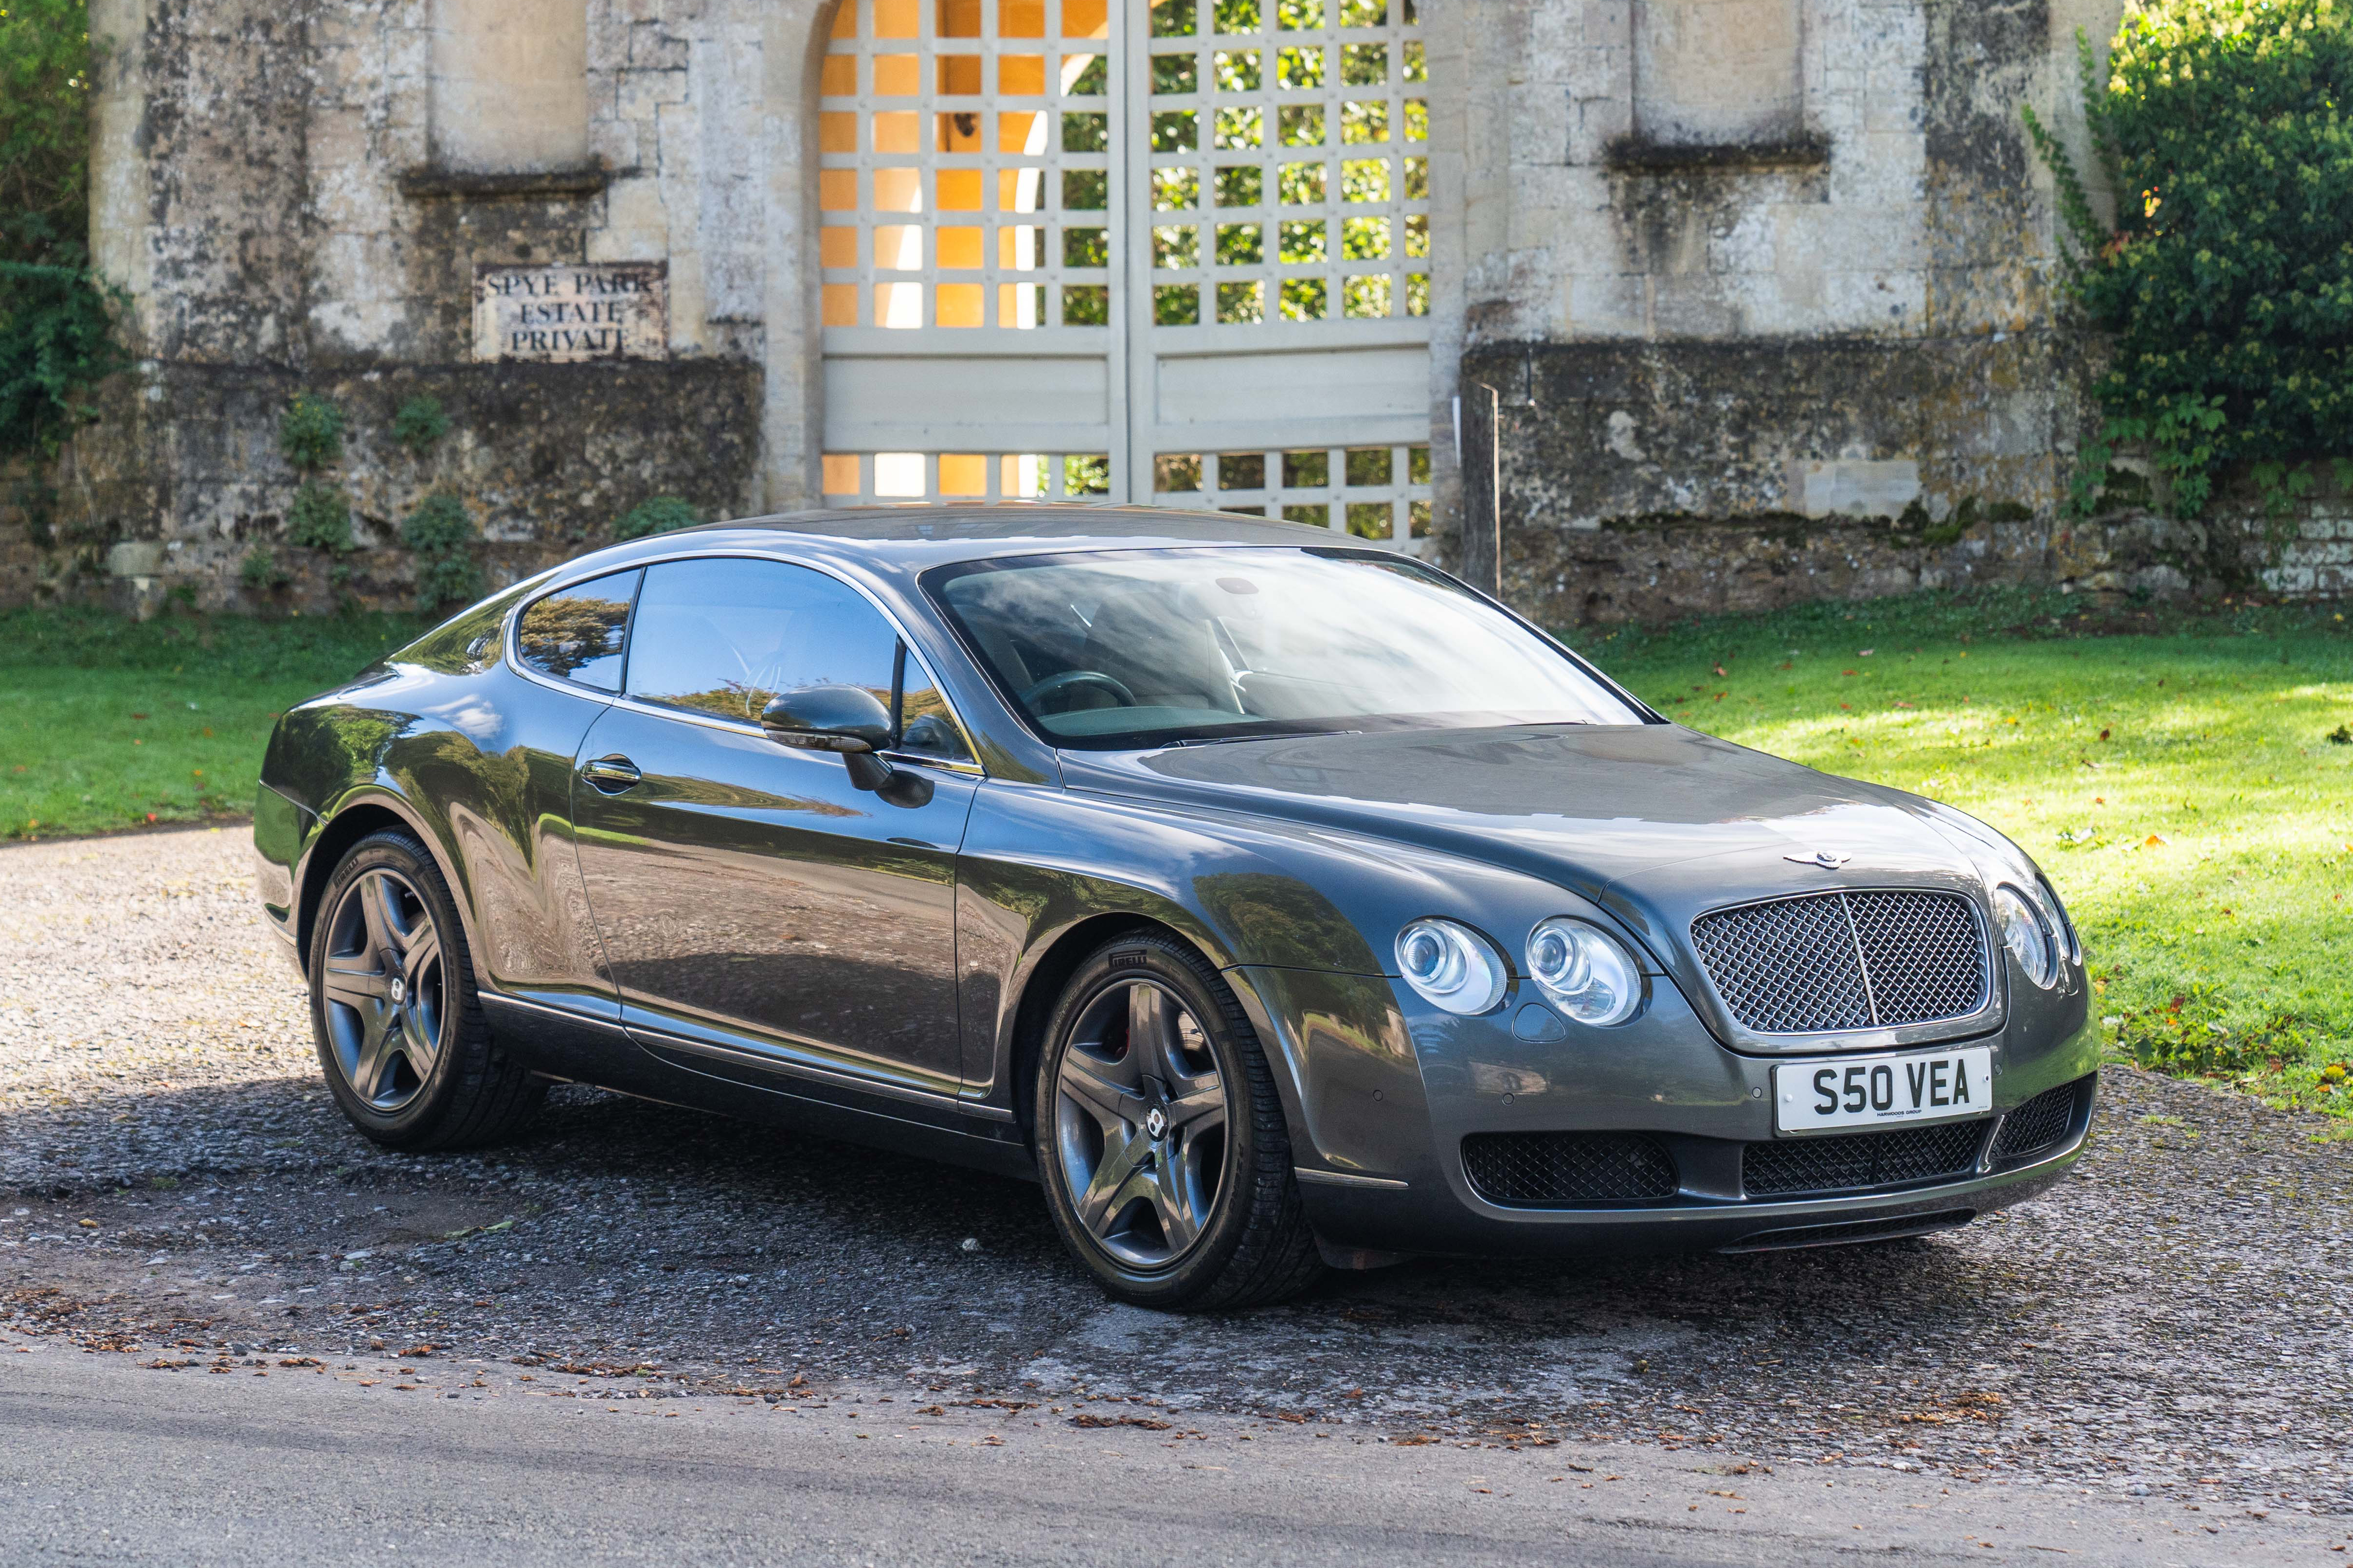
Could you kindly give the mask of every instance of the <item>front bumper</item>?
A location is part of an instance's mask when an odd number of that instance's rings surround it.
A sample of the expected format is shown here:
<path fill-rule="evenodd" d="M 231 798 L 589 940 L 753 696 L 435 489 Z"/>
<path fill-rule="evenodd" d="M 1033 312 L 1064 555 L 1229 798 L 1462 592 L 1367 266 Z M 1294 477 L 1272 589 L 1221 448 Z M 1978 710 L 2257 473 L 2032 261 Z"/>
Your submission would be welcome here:
<path fill-rule="evenodd" d="M 1992 1048 L 1999 1114 L 2065 1085 L 2081 1083 L 2063 1137 L 2018 1159 L 1995 1160 L 1989 1133 L 1974 1167 L 1949 1176 L 1755 1198 L 1744 1189 L 1743 1149 L 1774 1142 L 1771 1069 L 1790 1058 L 1745 1055 L 1721 1046 L 1662 976 L 1643 1016 L 1620 1028 L 1531 1040 L 1518 994 L 1484 1018 L 1405 1015 L 1386 979 L 1251 968 L 1232 973 L 1262 1035 L 1285 1058 L 1302 1194 L 1318 1235 L 1333 1251 L 1455 1254 L 1641 1253 L 1820 1245 L 1950 1227 L 2045 1191 L 2081 1156 L 2092 1117 L 2099 1044 L 2080 988 L 2015 1005 L 2001 1030 L 1968 1042 Z M 1672 1154 L 1673 1194 L 1639 1203 L 1497 1204 L 1472 1184 L 1461 1153 L 1466 1136 L 1496 1133 L 1642 1133 Z"/>

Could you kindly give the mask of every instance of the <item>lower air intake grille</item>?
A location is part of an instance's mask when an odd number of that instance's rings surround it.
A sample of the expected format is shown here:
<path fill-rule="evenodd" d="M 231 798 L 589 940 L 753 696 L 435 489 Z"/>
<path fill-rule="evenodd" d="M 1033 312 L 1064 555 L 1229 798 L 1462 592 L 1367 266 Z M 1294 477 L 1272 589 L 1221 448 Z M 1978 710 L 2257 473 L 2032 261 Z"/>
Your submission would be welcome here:
<path fill-rule="evenodd" d="M 2042 1152 L 2063 1141 L 2073 1123 L 2080 1080 L 2042 1092 L 2023 1103 L 2007 1114 L 1994 1144 L 1996 1161 L 2006 1161 Z"/>
<path fill-rule="evenodd" d="M 1474 1189 L 1489 1202 L 1506 1206 L 1541 1206 L 1577 1204 L 1655 1201 L 1673 1196 L 1679 1187 L 1673 1162 L 1656 1140 L 1641 1134 L 1603 1132 L 1473 1133 L 1461 1144 L 1466 1173 Z"/>
<path fill-rule="evenodd" d="M 1987 1128 L 1981 1120 L 1884 1131 L 1748 1143 L 1743 1154 L 1743 1186 L 1749 1196 L 1835 1192 L 1966 1175 L 1973 1173 Z"/>
<path fill-rule="evenodd" d="M 1767 1034 L 1835 1032 L 1904 1026 L 1964 1016 L 1980 1010 L 1989 994 L 1989 961 L 1974 905 L 1958 894 L 1901 890 L 1858 890 L 1799 896 L 1715 911 L 1693 921 L 1691 933 L 1695 951 L 1725 1005 L 1743 1027 Z"/>

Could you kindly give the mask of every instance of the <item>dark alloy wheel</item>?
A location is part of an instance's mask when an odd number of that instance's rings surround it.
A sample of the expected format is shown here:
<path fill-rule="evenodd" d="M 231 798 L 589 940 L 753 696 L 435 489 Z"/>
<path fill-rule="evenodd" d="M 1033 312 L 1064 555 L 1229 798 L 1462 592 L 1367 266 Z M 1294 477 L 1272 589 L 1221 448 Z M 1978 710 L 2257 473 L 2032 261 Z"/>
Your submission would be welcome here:
<path fill-rule="evenodd" d="M 1067 1244 L 1111 1293 L 1139 1304 L 1175 1309 L 1244 1306 L 1295 1292 L 1321 1270 L 1293 1175 L 1289 1139 L 1269 1066 L 1240 1005 L 1215 970 L 1182 942 L 1154 932 L 1115 940 L 1079 965 L 1050 1024 L 1037 1078 L 1034 1128 L 1050 1207 Z"/>
<path fill-rule="evenodd" d="M 375 1112 L 396 1114 L 412 1102 L 432 1077 L 448 1022 L 448 978 L 441 941 L 423 896 L 402 872 L 380 865 L 365 870 L 348 884 L 329 922 L 320 982 L 333 1065 L 355 1096 Z"/>
<path fill-rule="evenodd" d="M 543 1098 L 544 1085 L 498 1050 L 479 1005 L 464 935 L 440 870 L 414 837 L 387 830 L 360 840 L 338 866 L 321 901 L 309 964 L 315 1041 L 330 1088 L 348 1118 L 366 1135 L 391 1147 L 422 1150 L 471 1146 L 495 1141 L 519 1127 Z"/>

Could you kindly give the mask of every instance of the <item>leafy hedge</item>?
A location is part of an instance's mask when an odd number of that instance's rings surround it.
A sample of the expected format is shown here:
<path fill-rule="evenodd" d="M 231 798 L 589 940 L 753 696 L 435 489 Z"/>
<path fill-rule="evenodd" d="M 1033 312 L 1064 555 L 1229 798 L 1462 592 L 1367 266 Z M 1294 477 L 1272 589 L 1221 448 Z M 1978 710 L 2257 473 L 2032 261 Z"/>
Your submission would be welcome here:
<path fill-rule="evenodd" d="M 115 314 L 120 299 L 89 275 L 82 240 L 88 226 L 88 124 L 92 59 L 84 0 L 6 0 L 0 4 L 0 459 L 25 451 L 50 454 L 89 411 L 78 401 L 79 392 L 126 363 L 118 344 Z"/>
<path fill-rule="evenodd" d="M 2079 505 L 2094 501 L 2117 443 L 2143 445 L 2152 453 L 2178 516 L 2202 512 L 2221 473 L 2245 463 L 2274 500 L 2310 487 L 2310 459 L 2353 453 L 2353 123 L 2346 110 L 2353 81 L 2353 0 L 2142 0 L 2129 8 L 2103 74 L 2088 40 L 2078 35 L 2082 85 L 2092 142 L 2118 197 L 2115 225 L 2103 223 L 2068 153 L 2028 110 L 2029 131 L 2058 182 L 2062 220 L 2073 243 L 2064 258 L 2067 289 L 2095 325 L 2113 336 L 2114 358 L 2094 389 L 2105 419 L 2076 486 Z"/>
<path fill-rule="evenodd" d="M 75 426 L 94 416 L 79 398 L 82 390 L 128 363 L 116 333 L 117 298 L 78 266 L 41 266 L 0 260 L 0 459 L 26 450 L 51 455 Z"/>

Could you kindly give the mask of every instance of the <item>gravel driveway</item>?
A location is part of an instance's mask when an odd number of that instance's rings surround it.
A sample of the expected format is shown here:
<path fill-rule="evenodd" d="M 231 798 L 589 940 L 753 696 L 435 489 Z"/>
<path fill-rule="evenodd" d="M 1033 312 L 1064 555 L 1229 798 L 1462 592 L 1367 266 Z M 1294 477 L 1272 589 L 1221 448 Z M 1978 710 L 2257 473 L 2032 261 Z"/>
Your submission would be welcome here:
<path fill-rule="evenodd" d="M 171 1368 L 248 1355 L 378 1358 L 429 1386 L 470 1358 L 500 1358 L 611 1400 L 742 1387 L 773 1400 L 909 1379 L 939 1399 L 1033 1401 L 1144 1422 L 1198 1409 L 1339 1426 L 1394 1442 L 1639 1441 L 1763 1462 L 1871 1465 L 2174 1499 L 2233 1519 L 2268 1509 L 2351 1514 L 2352 1144 L 2317 1141 L 2329 1124 L 2123 1068 L 2110 1069 L 2094 1150 L 2054 1194 L 1959 1233 L 1877 1249 L 1590 1264 L 1429 1261 L 1340 1279 L 1305 1301 L 1232 1318 L 1167 1318 L 1107 1303 L 1061 1256 L 1033 1187 L 583 1090 L 563 1089 L 527 1140 L 486 1156 L 389 1156 L 351 1131 L 319 1084 L 298 981 L 252 910 L 245 834 L 235 828 L 0 849 L 0 1320 Z"/>

